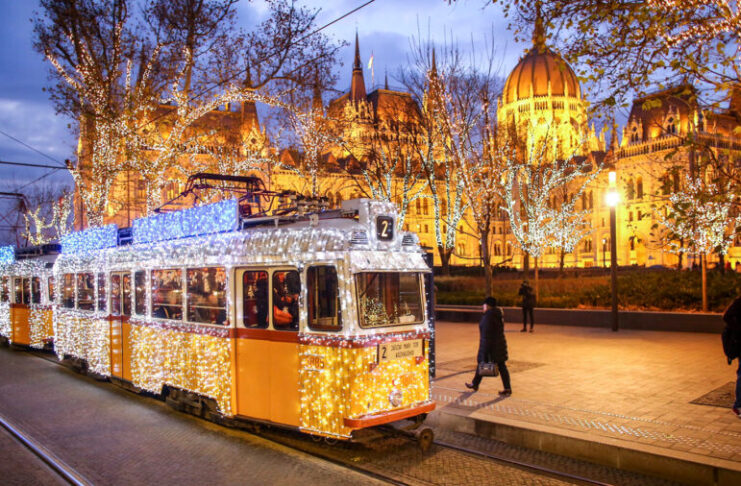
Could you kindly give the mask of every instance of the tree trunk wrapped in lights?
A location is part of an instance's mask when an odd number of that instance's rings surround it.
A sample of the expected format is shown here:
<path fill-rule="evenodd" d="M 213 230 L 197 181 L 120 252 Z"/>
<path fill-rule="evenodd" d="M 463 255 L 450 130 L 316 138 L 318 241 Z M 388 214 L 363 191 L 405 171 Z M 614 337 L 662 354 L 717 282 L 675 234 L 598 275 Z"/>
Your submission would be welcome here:
<path fill-rule="evenodd" d="M 714 253 L 725 254 L 734 240 L 736 233 L 741 231 L 741 215 L 733 213 L 736 197 L 731 188 L 732 181 L 720 178 L 711 179 L 704 171 L 696 171 L 695 175 L 686 174 L 682 188 L 669 196 L 671 206 L 660 222 L 668 230 L 670 239 L 669 248 L 676 253 L 699 254 L 701 258 L 702 272 L 702 309 L 707 312 L 707 255 Z"/>

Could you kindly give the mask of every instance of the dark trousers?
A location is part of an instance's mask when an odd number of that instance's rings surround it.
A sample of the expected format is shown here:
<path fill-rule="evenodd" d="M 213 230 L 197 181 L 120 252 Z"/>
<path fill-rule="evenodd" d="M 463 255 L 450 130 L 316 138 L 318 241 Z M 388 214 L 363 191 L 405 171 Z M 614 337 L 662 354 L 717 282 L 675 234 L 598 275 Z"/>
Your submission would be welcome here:
<path fill-rule="evenodd" d="M 526 329 L 527 325 L 527 318 L 529 314 L 530 320 L 530 329 L 533 329 L 534 323 L 534 309 L 531 307 L 524 307 L 522 308 L 523 312 L 523 329 Z"/>
<path fill-rule="evenodd" d="M 511 390 L 510 376 L 508 370 L 506 366 L 506 362 L 502 361 L 496 363 L 499 370 L 503 385 L 505 390 Z M 475 374 L 472 383 L 474 387 L 478 387 L 483 377 L 478 373 L 478 366 Z"/>
<path fill-rule="evenodd" d="M 735 393 L 735 397 L 734 408 L 741 409 L 741 356 L 738 359 L 739 362 L 737 372 L 737 377 Z"/>

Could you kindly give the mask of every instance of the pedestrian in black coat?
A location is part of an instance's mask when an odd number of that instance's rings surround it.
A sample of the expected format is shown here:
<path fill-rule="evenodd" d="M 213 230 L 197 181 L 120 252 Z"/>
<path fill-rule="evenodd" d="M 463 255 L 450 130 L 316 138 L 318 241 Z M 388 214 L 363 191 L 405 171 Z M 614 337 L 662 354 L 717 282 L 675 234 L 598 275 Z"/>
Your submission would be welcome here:
<path fill-rule="evenodd" d="M 518 293 L 521 297 L 521 305 L 523 313 L 523 327 L 521 332 L 526 332 L 527 328 L 528 315 L 530 319 L 530 332 L 533 332 L 534 322 L 534 318 L 535 296 L 532 288 L 526 279 L 522 283 Z"/>
<path fill-rule="evenodd" d="M 724 313 L 723 318 L 726 324 L 722 334 L 723 348 L 730 366 L 734 358 L 739 360 L 737 372 L 737 378 L 735 392 L 735 401 L 732 408 L 735 415 L 741 419 L 741 297 L 737 297 L 729 306 Z"/>
<path fill-rule="evenodd" d="M 483 306 L 484 314 L 479 323 L 479 330 L 480 336 L 479 347 L 477 355 L 477 363 L 488 362 L 496 362 L 502 379 L 504 389 L 498 393 L 504 396 L 508 396 L 512 393 L 509 374 L 506 364 L 508 357 L 506 340 L 504 334 L 504 328 L 503 313 L 501 309 L 497 307 L 497 303 L 495 298 L 490 296 L 485 299 Z M 478 366 L 472 382 L 465 384 L 467 388 L 477 391 L 482 378 L 482 376 L 478 374 Z"/>

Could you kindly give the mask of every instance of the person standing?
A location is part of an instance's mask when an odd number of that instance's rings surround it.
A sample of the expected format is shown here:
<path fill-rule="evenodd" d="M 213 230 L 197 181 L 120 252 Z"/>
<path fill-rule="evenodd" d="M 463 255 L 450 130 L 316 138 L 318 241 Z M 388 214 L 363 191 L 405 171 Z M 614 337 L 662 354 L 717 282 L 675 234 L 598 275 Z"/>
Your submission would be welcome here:
<path fill-rule="evenodd" d="M 535 295 L 527 280 L 524 280 L 522 283 L 518 293 L 521 297 L 521 303 L 523 314 L 523 327 L 521 332 L 527 332 L 527 319 L 529 314 L 530 320 L 530 332 L 533 332 L 534 322 Z"/>
<path fill-rule="evenodd" d="M 488 362 L 495 362 L 499 370 L 504 388 L 498 395 L 507 396 L 512 395 L 509 373 L 505 363 L 508 359 L 507 345 L 504 334 L 503 312 L 497 305 L 497 300 L 490 296 L 485 299 L 483 306 L 484 314 L 479 323 L 480 341 L 477 356 L 477 363 Z M 478 365 L 473 381 L 464 385 L 474 391 L 478 390 L 482 377 L 478 372 Z"/>
<path fill-rule="evenodd" d="M 739 360 L 737 372 L 737 377 L 735 391 L 735 401 L 732 408 L 733 413 L 739 418 L 741 418 L 741 297 L 737 297 L 729 306 L 723 314 L 723 319 L 726 325 L 722 333 L 722 339 L 723 347 L 729 366 L 732 362 L 734 358 Z"/>

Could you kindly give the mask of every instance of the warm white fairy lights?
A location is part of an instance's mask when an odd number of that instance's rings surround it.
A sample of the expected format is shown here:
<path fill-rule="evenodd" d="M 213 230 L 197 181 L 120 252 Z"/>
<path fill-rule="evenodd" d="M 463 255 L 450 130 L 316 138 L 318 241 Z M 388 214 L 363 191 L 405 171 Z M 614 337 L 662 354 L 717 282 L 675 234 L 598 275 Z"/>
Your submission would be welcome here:
<path fill-rule="evenodd" d="M 403 233 L 397 233 L 388 241 L 378 240 L 375 222 L 379 216 L 396 218 L 393 203 L 354 199 L 343 204 L 344 209 L 358 211 L 358 220 L 343 218 L 315 221 L 303 221 L 280 227 L 258 227 L 241 231 L 222 232 L 226 221 L 214 214 L 191 212 L 186 226 L 201 236 L 127 245 L 87 252 L 63 253 L 54 267 L 59 282 L 63 274 L 107 269 L 128 272 L 150 268 L 224 267 L 228 280 L 232 278 L 236 267 L 260 265 L 296 268 L 301 274 L 309 265 L 333 265 L 337 271 L 342 327 L 338 332 L 315 332 L 308 329 L 305 304 L 299 314 L 299 368 L 300 426 L 307 431 L 335 437 L 348 437 L 351 431 L 343 420 L 429 403 L 429 381 L 427 359 L 408 357 L 377 363 L 377 343 L 387 340 L 429 339 L 425 323 L 362 329 L 358 325 L 358 306 L 355 297 L 355 274 L 368 271 L 429 272 L 418 245 L 402 245 Z M 125 340 L 130 349 L 131 383 L 158 394 L 166 386 L 177 387 L 215 400 L 221 413 L 229 416 L 239 412 L 233 408 L 236 358 L 230 328 L 236 327 L 234 301 L 229 298 L 226 311 L 232 324 L 227 327 L 154 319 L 147 316 L 132 317 Z M 87 360 L 91 369 L 103 375 L 111 374 L 110 322 L 94 312 L 58 308 L 55 317 L 58 356 L 71 355 Z M 133 231 L 145 231 L 144 241 L 153 239 L 156 234 L 174 235 L 161 225 L 174 222 L 157 216 Z M 236 215 L 236 206 L 226 201 L 210 208 L 221 207 Z M 309 295 L 303 287 L 298 301 L 305 303 Z M 359 232 L 366 234 L 366 239 L 356 239 Z M 249 400 L 264 399 L 257 395 Z"/>

